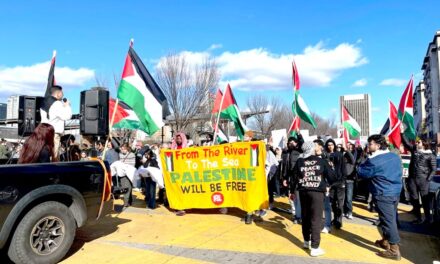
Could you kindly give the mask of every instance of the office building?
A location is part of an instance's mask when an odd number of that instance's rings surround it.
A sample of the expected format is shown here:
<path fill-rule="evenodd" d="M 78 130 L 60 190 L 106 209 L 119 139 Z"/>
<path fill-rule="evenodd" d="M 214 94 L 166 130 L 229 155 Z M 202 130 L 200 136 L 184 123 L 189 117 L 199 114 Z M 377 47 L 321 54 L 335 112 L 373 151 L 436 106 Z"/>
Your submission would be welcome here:
<path fill-rule="evenodd" d="M 438 143 L 440 138 L 439 127 L 439 103 L 440 99 L 439 97 L 440 81 L 439 77 L 440 73 L 439 60 L 440 31 L 437 31 L 432 42 L 429 43 L 425 58 L 424 58 L 422 67 L 423 73 L 423 79 L 425 87 L 425 95 L 426 103 L 425 107 L 426 113 L 426 133 L 429 138 L 437 140 Z"/>
<path fill-rule="evenodd" d="M 5 103 L 0 103 L 0 120 L 6 119 L 7 109 L 7 104 Z"/>
<path fill-rule="evenodd" d="M 360 136 L 364 138 L 370 136 L 371 126 L 371 98 L 369 94 L 357 94 L 353 95 L 346 95 L 340 96 L 340 116 L 342 116 L 342 106 L 345 106 L 351 115 L 357 122 L 361 128 Z"/>
<path fill-rule="evenodd" d="M 15 96 L 10 96 L 7 101 L 7 112 L 6 119 L 18 119 L 19 97 L 18 95 L 13 95 Z"/>
<path fill-rule="evenodd" d="M 414 126 L 417 132 L 418 137 L 419 136 L 426 136 L 427 131 L 426 128 L 426 113 L 425 106 L 426 102 L 425 95 L 425 85 L 423 80 L 421 80 L 414 91 L 413 98 L 413 106 L 414 122 Z"/>

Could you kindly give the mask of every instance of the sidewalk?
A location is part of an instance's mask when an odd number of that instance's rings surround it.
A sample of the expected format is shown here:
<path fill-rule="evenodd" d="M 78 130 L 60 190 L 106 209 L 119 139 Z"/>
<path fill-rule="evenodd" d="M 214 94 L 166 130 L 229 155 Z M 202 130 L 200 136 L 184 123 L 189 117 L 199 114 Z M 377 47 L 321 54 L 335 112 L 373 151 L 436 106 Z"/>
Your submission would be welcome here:
<path fill-rule="evenodd" d="M 398 263 L 380 258 L 374 254 L 380 249 L 374 246 L 374 241 L 379 238 L 377 228 L 371 224 L 377 214 L 368 212 L 363 204 L 356 203 L 354 210 L 355 220 L 345 220 L 342 230 L 333 230 L 331 234 L 323 234 L 321 246 L 327 253 L 322 257 L 312 259 L 302 247 L 301 226 L 293 224 L 288 214 L 277 211 L 269 211 L 264 219 L 257 218 L 252 225 L 245 225 L 243 221 L 244 211 L 232 208 L 225 216 L 216 209 L 208 210 L 189 210 L 185 216 L 177 216 L 164 207 L 151 211 L 144 210 L 144 202 L 137 199 L 133 207 L 127 209 L 123 212 L 106 217 L 93 226 L 87 226 L 78 231 L 74 245 L 64 263 L 232 263 Z M 401 263 L 431 263 L 435 260 L 440 260 L 440 238 L 429 235 L 421 234 L 409 228 L 407 222 L 412 220 L 409 214 L 410 206 L 401 205 L 399 209 L 400 219 L 405 230 L 400 232 L 402 241 L 401 248 L 403 257 Z M 288 208 L 287 199 L 279 198 L 276 207 Z M 423 233 L 431 232 L 425 229 Z M 143 198 L 138 194 L 138 198 Z"/>

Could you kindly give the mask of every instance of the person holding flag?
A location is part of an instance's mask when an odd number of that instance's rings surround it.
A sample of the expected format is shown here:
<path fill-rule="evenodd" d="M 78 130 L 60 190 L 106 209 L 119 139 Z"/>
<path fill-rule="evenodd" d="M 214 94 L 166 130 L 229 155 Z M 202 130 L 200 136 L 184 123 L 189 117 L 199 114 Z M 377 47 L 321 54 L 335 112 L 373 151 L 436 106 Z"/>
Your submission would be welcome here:
<path fill-rule="evenodd" d="M 435 174 L 437 165 L 435 156 L 430 149 L 430 141 L 426 139 L 417 139 L 415 145 L 411 144 L 403 132 L 401 135 L 402 142 L 405 148 L 411 152 L 411 157 L 409 167 L 408 186 L 410 197 L 410 201 L 413 206 L 413 210 L 417 220 L 412 223 L 417 224 L 425 223 L 428 224 L 432 223 L 430 208 L 429 187 L 429 183 Z M 420 210 L 419 194 L 420 194 L 425 215 L 425 219 L 423 222 Z"/>

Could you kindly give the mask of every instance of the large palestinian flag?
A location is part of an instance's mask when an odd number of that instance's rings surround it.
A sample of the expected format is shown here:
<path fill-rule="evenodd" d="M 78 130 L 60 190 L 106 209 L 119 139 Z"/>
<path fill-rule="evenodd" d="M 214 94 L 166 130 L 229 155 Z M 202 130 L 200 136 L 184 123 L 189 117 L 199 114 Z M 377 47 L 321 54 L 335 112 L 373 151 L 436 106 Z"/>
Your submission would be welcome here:
<path fill-rule="evenodd" d="M 243 121 L 236 101 L 232 93 L 230 85 L 228 84 L 224 93 L 222 97 L 222 92 L 218 92 L 214 105 L 213 112 L 220 112 L 220 117 L 229 120 L 233 122 L 236 130 L 237 136 L 242 140 L 244 139 L 244 135 L 252 132 L 248 128 Z"/>
<path fill-rule="evenodd" d="M 399 104 L 398 115 L 399 118 L 402 122 L 404 126 L 404 131 L 402 131 L 406 137 L 407 138 L 411 140 L 415 140 L 416 138 L 416 133 L 414 124 L 413 107 L 413 78 L 412 76 L 402 96 Z"/>
<path fill-rule="evenodd" d="M 140 124 L 139 129 L 145 132 L 149 135 L 153 135 L 157 131 L 164 125 L 163 120 L 169 113 L 167 102 L 164 94 L 152 77 L 132 47 L 132 44 L 130 46 L 123 70 L 122 79 L 118 88 L 117 97 L 132 109 L 138 119 Z"/>
<path fill-rule="evenodd" d="M 343 126 L 351 137 L 354 138 L 358 138 L 360 134 L 361 130 L 361 128 L 354 118 L 352 117 L 348 111 L 345 106 L 342 106 L 342 124 Z"/>
<path fill-rule="evenodd" d="M 293 60 L 292 65 L 292 79 L 294 90 L 295 101 L 292 105 L 292 110 L 295 116 L 299 116 L 302 120 L 310 124 L 315 128 L 317 127 L 316 123 L 312 115 L 305 102 L 301 96 L 299 92 L 300 88 L 300 83 L 299 76 L 295 62 Z"/>

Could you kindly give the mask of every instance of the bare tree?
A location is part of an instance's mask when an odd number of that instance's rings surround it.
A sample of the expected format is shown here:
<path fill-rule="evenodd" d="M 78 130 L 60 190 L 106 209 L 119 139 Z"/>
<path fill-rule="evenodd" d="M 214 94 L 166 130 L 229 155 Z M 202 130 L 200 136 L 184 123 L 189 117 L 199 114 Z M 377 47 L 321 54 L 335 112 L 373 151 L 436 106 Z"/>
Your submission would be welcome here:
<path fill-rule="evenodd" d="M 269 109 L 269 113 L 256 115 L 253 118 L 251 126 L 261 133 L 264 137 L 268 138 L 272 130 L 281 129 L 285 128 L 289 129 L 293 120 L 293 113 L 290 105 L 281 103 L 280 98 L 274 97 L 270 99 L 259 94 L 249 97 L 247 104 L 251 112 L 261 112 Z M 310 134 L 321 135 L 330 135 L 336 138 L 337 134 L 337 125 L 334 117 L 327 119 L 323 118 L 315 113 L 311 113 L 317 125 L 316 130 L 309 124 L 303 121 L 301 121 L 300 129 L 309 129 Z"/>
<path fill-rule="evenodd" d="M 258 114 L 254 116 L 251 125 L 257 130 L 265 137 L 269 137 L 272 130 L 283 128 L 282 125 L 282 118 L 285 114 L 284 112 L 285 110 L 281 101 L 280 98 L 276 97 L 268 98 L 260 94 L 258 94 L 248 98 L 247 105 L 251 112 L 263 112 L 268 110 L 270 113 Z"/>
<path fill-rule="evenodd" d="M 308 129 L 310 132 L 310 134 L 321 135 L 329 135 L 333 137 L 337 137 L 337 127 L 336 120 L 334 116 L 328 119 L 326 119 L 322 117 L 317 114 L 312 112 L 312 116 L 317 124 L 317 128 L 315 129 L 309 124 L 303 121 L 301 121 L 301 129 Z"/>
<path fill-rule="evenodd" d="M 96 86 L 99 87 L 104 87 L 108 89 L 108 81 L 106 77 L 102 74 L 95 73 L 95 78 Z"/>
<path fill-rule="evenodd" d="M 220 75 L 216 61 L 209 57 L 205 57 L 203 61 L 195 65 L 191 65 L 184 54 L 170 54 L 164 58 L 157 68 L 156 73 L 156 79 L 168 100 L 169 105 L 172 111 L 176 131 L 185 130 L 192 121 L 191 118 L 200 113 L 207 113 L 209 106 L 209 100 L 218 85 Z"/>

